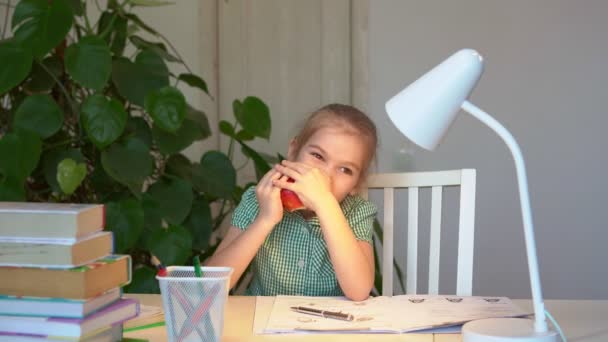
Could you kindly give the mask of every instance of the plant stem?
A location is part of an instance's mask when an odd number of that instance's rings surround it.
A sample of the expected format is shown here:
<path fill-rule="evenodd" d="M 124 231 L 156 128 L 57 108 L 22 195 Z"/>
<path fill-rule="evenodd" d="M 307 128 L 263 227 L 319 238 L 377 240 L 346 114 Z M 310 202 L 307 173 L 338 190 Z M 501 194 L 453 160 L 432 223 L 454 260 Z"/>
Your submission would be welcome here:
<path fill-rule="evenodd" d="M 118 15 L 116 12 L 111 18 L 109 24 L 108 22 L 108 26 L 104 29 L 104 31 L 99 34 L 99 37 L 103 39 L 105 39 L 105 37 L 112 29 L 115 21 L 118 16 Z M 99 20 L 96 25 L 96 27 L 99 23 Z"/>
<path fill-rule="evenodd" d="M 234 159 L 233 158 L 234 143 L 235 139 L 234 137 L 231 137 L 229 144 L 228 151 L 228 153 L 227 153 L 230 160 Z M 237 122 L 236 118 L 233 126 L 234 132 L 236 132 L 238 123 L 238 120 Z"/>
<path fill-rule="evenodd" d="M 219 213 L 216 218 L 216 220 L 212 229 L 212 231 L 214 231 L 219 228 L 219 227 L 229 212 L 230 211 L 224 212 L 223 213 L 226 202 L 225 198 L 224 200 L 223 198 Z"/>
<path fill-rule="evenodd" d="M 89 35 L 93 34 L 93 30 L 89 20 L 89 16 L 87 14 L 86 1 L 84 1 L 84 9 L 83 7 L 84 14 L 83 16 L 85 20 L 87 34 Z"/>
<path fill-rule="evenodd" d="M 43 63 L 36 61 L 37 64 L 50 75 L 57 84 L 66 98 L 74 115 L 78 118 L 78 111 L 72 99 L 67 90 L 63 85 L 61 82 Z M 77 119 L 78 124 L 80 127 L 80 120 Z"/>
<path fill-rule="evenodd" d="M 157 33 L 160 38 L 168 44 L 171 49 L 176 55 L 189 73 L 192 74 L 194 74 L 192 70 L 190 69 L 188 65 L 185 61 L 183 57 L 181 56 L 177 50 L 173 45 L 163 34 L 159 33 Z"/>
<path fill-rule="evenodd" d="M 67 140 L 60 141 L 53 144 L 51 144 L 45 147 L 44 150 L 45 151 L 61 146 L 68 145 L 71 143 L 78 141 L 74 139 L 65 139 Z"/>
<path fill-rule="evenodd" d="M 237 172 L 241 170 L 248 164 L 249 160 L 249 158 L 247 158 L 244 163 L 240 166 L 236 168 L 236 170 Z"/>
<path fill-rule="evenodd" d="M 103 12 L 98 0 L 95 0 L 95 3 L 97 8 L 100 13 Z"/>

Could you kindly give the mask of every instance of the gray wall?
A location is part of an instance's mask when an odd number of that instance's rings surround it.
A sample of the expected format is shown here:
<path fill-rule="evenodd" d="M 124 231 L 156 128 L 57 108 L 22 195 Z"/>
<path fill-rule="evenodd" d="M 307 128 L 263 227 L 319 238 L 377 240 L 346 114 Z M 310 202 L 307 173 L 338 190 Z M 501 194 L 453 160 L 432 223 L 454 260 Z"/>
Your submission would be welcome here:
<path fill-rule="evenodd" d="M 501 295 L 517 298 L 530 297 L 529 282 L 514 165 L 511 155 L 502 141 L 489 128 L 462 112 L 439 147 L 433 153 L 414 146 L 401 136 L 388 120 L 384 111 L 384 102 L 410 82 L 461 48 L 475 48 L 485 57 L 485 71 L 470 100 L 503 124 L 514 136 L 522 148 L 527 167 L 544 298 L 608 299 L 608 247 L 608 212 L 605 201 L 608 185 L 605 177 L 608 160 L 605 130 L 608 126 L 606 103 L 608 96 L 608 0 L 571 1 L 566 0 L 510 1 L 460 0 L 390 1 L 370 1 L 370 110 L 381 132 L 378 171 L 421 171 L 470 167 L 478 170 L 474 284 L 473 293 L 479 295 Z M 442 265 L 453 259 L 455 253 L 448 251 L 442 258 Z"/>

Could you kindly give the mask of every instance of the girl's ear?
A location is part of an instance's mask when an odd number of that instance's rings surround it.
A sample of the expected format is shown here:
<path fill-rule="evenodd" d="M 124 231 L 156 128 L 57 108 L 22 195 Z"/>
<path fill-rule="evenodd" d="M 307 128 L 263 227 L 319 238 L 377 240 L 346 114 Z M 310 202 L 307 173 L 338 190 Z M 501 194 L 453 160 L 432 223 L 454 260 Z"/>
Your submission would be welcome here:
<path fill-rule="evenodd" d="M 289 142 L 287 157 L 287 160 L 292 161 L 294 161 L 296 156 L 296 139 L 294 136 Z"/>

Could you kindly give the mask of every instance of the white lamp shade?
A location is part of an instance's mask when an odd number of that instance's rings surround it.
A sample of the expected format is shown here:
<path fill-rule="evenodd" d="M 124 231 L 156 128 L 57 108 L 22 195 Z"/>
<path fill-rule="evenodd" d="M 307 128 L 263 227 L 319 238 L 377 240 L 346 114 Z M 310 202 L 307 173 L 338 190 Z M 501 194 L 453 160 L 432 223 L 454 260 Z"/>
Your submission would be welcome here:
<path fill-rule="evenodd" d="M 428 150 L 434 150 L 453 121 L 461 106 L 468 97 L 480 77 L 483 70 L 483 59 L 476 51 L 469 49 L 464 49 L 457 52 L 418 79 L 389 100 L 385 105 L 387 113 L 394 124 L 405 136 L 418 145 Z"/>

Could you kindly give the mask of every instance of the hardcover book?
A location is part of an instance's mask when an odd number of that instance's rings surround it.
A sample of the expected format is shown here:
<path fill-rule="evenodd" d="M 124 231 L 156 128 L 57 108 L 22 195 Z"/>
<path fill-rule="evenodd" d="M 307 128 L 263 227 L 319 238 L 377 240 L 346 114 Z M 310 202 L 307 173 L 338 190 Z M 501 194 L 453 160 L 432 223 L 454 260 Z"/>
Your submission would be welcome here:
<path fill-rule="evenodd" d="M 16 238 L 0 237 L 0 266 L 22 266 L 45 267 L 61 267 L 66 268 L 80 266 L 112 254 L 113 248 L 113 237 L 111 232 L 98 232 L 77 240 L 67 239 L 27 238 Z"/>
<path fill-rule="evenodd" d="M 97 333 L 101 331 L 123 322 L 137 315 L 139 311 L 139 304 L 137 300 L 133 299 L 121 299 L 111 305 L 83 319 L 69 318 L 13 316 L 4 315 L 0 317 L 0 331 L 6 335 L 11 334 L 21 334 L 42 335 L 66 338 L 77 338 Z"/>
<path fill-rule="evenodd" d="M 106 327 L 91 333 L 78 337 L 53 336 L 36 334 L 18 333 L 4 333 L 0 332 L 0 342 L 38 342 L 49 341 L 64 342 L 68 341 L 89 342 L 114 342 L 123 340 L 123 328 L 121 323 Z"/>
<path fill-rule="evenodd" d="M 83 266 L 65 269 L 55 268 L 20 267 L 4 266 L 0 267 L 0 291 L 3 295 L 45 297 L 55 297 L 71 299 L 84 299 L 96 296 L 113 288 L 128 284 L 131 280 L 131 255 L 113 255 L 102 258 Z"/>
<path fill-rule="evenodd" d="M 0 236 L 5 237 L 61 238 L 68 238 L 77 239 L 104 229 L 105 222 L 105 212 L 104 205 L 100 204 L 42 203 L 34 202 L 0 202 Z"/>
<path fill-rule="evenodd" d="M 10 296 L 0 295 L 0 315 L 42 316 L 47 316 L 71 318 L 82 318 L 109 305 L 118 300 L 121 296 L 121 292 L 120 288 L 114 288 L 100 295 L 87 299 L 81 300 L 58 298 L 26 297 Z"/>

